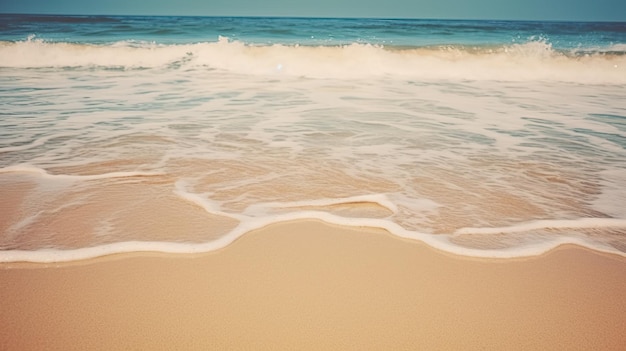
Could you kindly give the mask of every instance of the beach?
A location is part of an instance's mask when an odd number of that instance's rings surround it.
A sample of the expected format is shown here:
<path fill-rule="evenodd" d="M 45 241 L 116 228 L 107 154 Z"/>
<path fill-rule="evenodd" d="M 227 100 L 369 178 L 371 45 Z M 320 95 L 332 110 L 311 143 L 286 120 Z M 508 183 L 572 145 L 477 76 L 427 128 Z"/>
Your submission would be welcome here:
<path fill-rule="evenodd" d="M 317 221 L 303 220 L 275 224 L 249 233 L 222 250 L 196 255 L 179 255 L 148 253 L 121 254 L 67 263 L 3 263 L 0 267 L 0 300 L 2 304 L 2 327 L 0 331 L 0 348 L 8 350 L 133 349 L 233 349 L 372 349 L 557 350 L 619 350 L 626 342 L 623 331 L 626 324 L 626 258 L 598 252 L 571 245 L 562 246 L 538 257 L 511 259 L 481 259 L 462 257 L 436 251 L 419 242 L 397 238 L 380 229 L 342 227 Z"/>
<path fill-rule="evenodd" d="M 622 22 L 499 21 L 459 19 L 302 18 L 0 14 L 0 230 L 0 350 L 208 350 L 237 349 L 390 350 L 617 350 L 626 345 L 626 117 L 626 33 Z"/>

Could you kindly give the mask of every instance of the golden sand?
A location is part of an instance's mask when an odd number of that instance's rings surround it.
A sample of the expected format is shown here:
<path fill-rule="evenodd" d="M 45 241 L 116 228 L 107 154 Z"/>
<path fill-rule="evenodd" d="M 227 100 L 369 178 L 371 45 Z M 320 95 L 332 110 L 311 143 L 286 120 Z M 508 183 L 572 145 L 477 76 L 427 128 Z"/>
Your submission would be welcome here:
<path fill-rule="evenodd" d="M 438 252 L 418 242 L 399 239 L 381 230 L 344 228 L 315 221 L 297 221 L 278 224 L 250 233 L 223 250 L 201 255 L 171 255 L 151 254 L 117 255 L 86 261 L 55 265 L 14 263 L 0 265 L 0 349 L 5 350 L 167 350 L 278 349 L 347 350 L 440 350 L 620 350 L 626 343 L 626 258 L 602 254 L 572 246 L 562 247 L 540 257 L 508 260 L 488 260 L 464 258 Z"/>

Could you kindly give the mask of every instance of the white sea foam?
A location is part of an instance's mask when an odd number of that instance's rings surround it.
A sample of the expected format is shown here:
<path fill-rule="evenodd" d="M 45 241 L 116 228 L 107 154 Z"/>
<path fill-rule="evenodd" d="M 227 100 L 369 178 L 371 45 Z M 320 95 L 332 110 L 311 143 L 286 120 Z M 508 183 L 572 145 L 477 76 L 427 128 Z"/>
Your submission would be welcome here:
<path fill-rule="evenodd" d="M 166 44 L 120 42 L 110 45 L 75 44 L 71 43 L 51 43 L 35 39 L 18 42 L 0 42 L 0 67 L 30 68 L 43 67 L 109 67 L 126 69 L 179 67 L 216 69 L 243 74 L 298 76 L 320 78 L 366 78 L 380 76 L 400 76 L 410 79 L 453 79 L 517 81 L 538 80 L 602 83 L 626 83 L 626 55 L 592 54 L 581 56 L 571 56 L 555 51 L 550 44 L 542 40 L 476 51 L 470 48 L 456 47 L 401 49 L 358 43 L 339 46 L 251 45 L 221 37 L 217 42 L 205 42 L 193 44 Z"/>
<path fill-rule="evenodd" d="M 17 165 L 0 168 L 0 173 L 26 173 L 35 175 L 43 178 L 69 180 L 97 180 L 111 178 L 137 177 L 152 176 L 160 175 L 160 173 L 154 172 L 141 172 L 137 171 L 129 172 L 112 172 L 99 174 L 87 175 L 52 174 L 48 173 L 46 170 L 32 165 L 23 164 L 21 165 Z"/>
<path fill-rule="evenodd" d="M 541 220 L 518 224 L 513 226 L 490 228 L 461 228 L 455 231 L 453 235 L 457 236 L 467 234 L 494 234 L 511 233 L 531 231 L 539 229 L 560 229 L 564 228 L 575 229 L 598 228 L 622 228 L 626 229 L 626 219 L 612 218 L 578 218 L 580 219 L 566 220 Z"/>
<path fill-rule="evenodd" d="M 17 250 L 0 251 L 0 262 L 31 262 L 40 263 L 63 262 L 82 260 L 115 254 L 129 253 L 152 252 L 179 254 L 192 254 L 209 252 L 224 248 L 248 232 L 273 224 L 287 221 L 316 219 L 329 223 L 349 227 L 367 227 L 383 229 L 399 237 L 420 241 L 436 249 L 464 256 L 490 258 L 506 258 L 536 256 L 547 252 L 561 245 L 568 244 L 573 244 L 599 251 L 625 256 L 626 254 L 609 246 L 603 246 L 585 239 L 566 237 L 558 237 L 553 239 L 509 249 L 500 249 L 496 250 L 467 248 L 452 243 L 448 235 L 435 235 L 409 231 L 392 222 L 376 219 L 364 219 L 344 218 L 323 212 L 309 211 L 288 214 L 250 219 L 243 222 L 228 234 L 213 241 L 197 244 L 189 243 L 132 241 L 115 243 L 70 250 L 42 249 L 33 251 Z"/>
<path fill-rule="evenodd" d="M 284 202 L 262 203 L 252 205 L 246 208 L 245 213 L 253 216 L 259 213 L 267 213 L 267 209 L 277 208 L 279 209 L 283 209 L 307 207 L 317 207 L 337 205 L 361 203 L 369 203 L 376 204 L 389 210 L 394 213 L 398 210 L 397 206 L 384 194 L 372 194 L 370 195 L 364 195 L 345 198 L 326 199 L 310 200 L 306 201 Z"/>
<path fill-rule="evenodd" d="M 208 199 L 206 195 L 189 192 L 185 189 L 185 182 L 181 180 L 176 182 L 175 187 L 174 193 L 179 196 L 183 199 L 188 201 L 204 209 L 208 213 L 221 216 L 229 217 L 238 220 L 243 220 L 247 217 L 240 215 L 226 212 L 221 210 L 221 205 L 219 202 L 211 201 Z"/>

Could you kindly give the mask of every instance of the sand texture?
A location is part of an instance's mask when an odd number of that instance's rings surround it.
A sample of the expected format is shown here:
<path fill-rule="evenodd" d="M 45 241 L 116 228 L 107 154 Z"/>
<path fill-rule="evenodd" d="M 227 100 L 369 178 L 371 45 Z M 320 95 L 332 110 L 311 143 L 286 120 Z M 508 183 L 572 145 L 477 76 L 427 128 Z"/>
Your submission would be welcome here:
<path fill-rule="evenodd" d="M 0 350 L 231 350 L 235 349 L 390 350 L 444 349 L 453 350 L 620 350 L 626 343 L 626 259 L 572 246 L 561 247 L 543 256 L 527 259 L 491 260 L 464 258 L 438 252 L 418 242 L 398 239 L 381 230 L 344 228 L 315 221 L 297 221 L 273 225 L 248 234 L 223 250 L 206 254 L 188 255 L 167 255 L 148 253 L 109 256 L 88 261 L 54 265 L 13 263 L 0 265 Z"/>

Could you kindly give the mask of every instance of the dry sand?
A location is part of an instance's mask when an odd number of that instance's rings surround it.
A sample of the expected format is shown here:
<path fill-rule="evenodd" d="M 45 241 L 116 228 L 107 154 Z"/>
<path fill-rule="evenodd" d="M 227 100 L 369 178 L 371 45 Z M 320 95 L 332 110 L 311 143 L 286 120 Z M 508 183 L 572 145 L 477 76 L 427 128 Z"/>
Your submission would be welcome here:
<path fill-rule="evenodd" d="M 0 264 L 0 350 L 119 350 L 304 349 L 325 350 L 338 349 L 379 350 L 420 349 L 483 350 L 558 350 L 619 350 L 626 345 L 626 258 L 597 253 L 574 246 L 562 247 L 541 257 L 510 260 L 488 260 L 464 258 L 438 252 L 420 243 L 396 238 L 381 230 L 344 228 L 313 221 L 279 223 L 251 233 L 223 250 L 201 255 L 169 255 L 153 254 L 117 255 L 69 264 Z"/>

